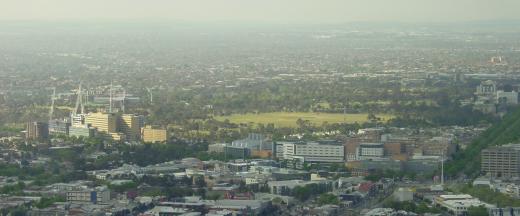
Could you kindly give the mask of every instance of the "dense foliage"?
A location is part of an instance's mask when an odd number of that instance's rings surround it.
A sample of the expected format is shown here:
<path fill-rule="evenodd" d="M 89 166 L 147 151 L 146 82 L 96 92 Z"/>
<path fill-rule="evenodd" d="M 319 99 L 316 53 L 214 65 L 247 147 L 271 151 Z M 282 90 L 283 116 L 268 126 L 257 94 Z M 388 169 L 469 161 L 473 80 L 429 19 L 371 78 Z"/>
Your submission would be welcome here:
<path fill-rule="evenodd" d="M 480 154 L 482 150 L 490 146 L 500 145 L 518 141 L 520 138 L 520 133 L 517 132 L 520 130 L 520 108 L 503 117 L 502 121 L 495 124 L 484 132 L 463 151 L 460 151 L 453 155 L 453 161 L 447 164 L 445 168 L 447 174 L 452 175 L 452 176 L 463 172 L 467 175 L 476 176 L 479 174 L 480 166 Z"/>
<path fill-rule="evenodd" d="M 471 216 L 488 216 L 489 214 L 487 208 L 486 208 L 483 206 L 479 206 L 477 207 L 473 206 L 468 208 L 468 215 Z"/>
<path fill-rule="evenodd" d="M 295 198 L 301 201 L 306 201 L 312 197 L 323 193 L 327 192 L 328 190 L 327 186 L 315 184 L 313 183 L 303 186 L 297 186 L 293 189 L 292 194 Z"/>
<path fill-rule="evenodd" d="M 317 203 L 320 205 L 329 205 L 327 204 L 335 205 L 339 205 L 340 203 L 340 202 L 337 196 L 329 193 L 322 193 L 317 199 Z"/>
<path fill-rule="evenodd" d="M 442 211 L 438 208 L 434 207 L 430 207 L 425 203 L 423 202 L 418 205 L 414 202 L 409 201 L 401 202 L 399 202 L 392 199 L 388 200 L 383 203 L 383 207 L 387 208 L 391 208 L 397 210 L 402 210 L 410 212 L 419 213 L 417 214 L 434 213 L 439 213 Z"/>
<path fill-rule="evenodd" d="M 460 191 L 464 193 L 469 194 L 480 199 L 481 200 L 487 203 L 493 204 L 498 206 L 499 207 L 520 207 L 520 200 L 511 197 L 507 195 L 493 190 L 488 187 L 482 186 L 473 186 L 470 184 L 463 186 Z"/>

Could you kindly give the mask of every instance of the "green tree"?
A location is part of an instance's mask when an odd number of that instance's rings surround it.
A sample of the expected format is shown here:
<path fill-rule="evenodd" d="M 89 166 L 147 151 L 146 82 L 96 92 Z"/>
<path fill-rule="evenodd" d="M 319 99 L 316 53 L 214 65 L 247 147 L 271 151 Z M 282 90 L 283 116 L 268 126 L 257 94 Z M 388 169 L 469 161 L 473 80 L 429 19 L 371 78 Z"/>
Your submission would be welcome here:
<path fill-rule="evenodd" d="M 323 193 L 318 197 L 317 202 L 320 205 L 328 205 L 326 204 L 339 205 L 340 203 L 340 202 L 337 196 L 334 195 L 329 193 Z"/>
<path fill-rule="evenodd" d="M 484 206 L 479 206 L 477 207 L 473 206 L 468 208 L 468 215 L 471 216 L 488 216 L 489 214 L 487 210 Z"/>

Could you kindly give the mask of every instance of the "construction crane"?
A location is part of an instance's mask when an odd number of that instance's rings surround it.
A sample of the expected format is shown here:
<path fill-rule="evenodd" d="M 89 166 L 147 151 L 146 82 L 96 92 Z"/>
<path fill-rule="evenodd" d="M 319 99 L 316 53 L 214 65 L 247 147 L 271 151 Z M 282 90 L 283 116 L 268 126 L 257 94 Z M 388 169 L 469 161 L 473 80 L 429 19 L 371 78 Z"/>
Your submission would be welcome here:
<path fill-rule="evenodd" d="M 126 92 L 126 88 L 123 92 L 123 96 L 121 102 L 121 109 L 124 114 L 125 112 L 125 106 Z"/>
<path fill-rule="evenodd" d="M 83 114 L 84 112 L 84 106 L 82 100 L 82 83 L 80 82 L 77 94 L 77 97 L 75 107 L 72 114 L 74 115 L 78 115 L 77 114 L 78 109 L 82 109 L 80 110 L 80 114 Z"/>
<path fill-rule="evenodd" d="M 53 118 L 54 107 L 55 103 L 56 95 L 56 89 L 57 88 L 53 87 L 53 93 L 51 99 L 51 104 L 49 112 L 49 120 L 50 122 Z"/>
<path fill-rule="evenodd" d="M 153 104 L 153 94 L 150 88 L 146 87 L 146 89 L 150 96 L 150 104 Z"/>
<path fill-rule="evenodd" d="M 113 81 L 110 82 L 109 96 L 110 94 L 109 99 L 109 104 L 110 102 L 109 107 L 109 113 L 112 113 L 112 102 L 113 98 L 112 100 L 112 95 Z"/>

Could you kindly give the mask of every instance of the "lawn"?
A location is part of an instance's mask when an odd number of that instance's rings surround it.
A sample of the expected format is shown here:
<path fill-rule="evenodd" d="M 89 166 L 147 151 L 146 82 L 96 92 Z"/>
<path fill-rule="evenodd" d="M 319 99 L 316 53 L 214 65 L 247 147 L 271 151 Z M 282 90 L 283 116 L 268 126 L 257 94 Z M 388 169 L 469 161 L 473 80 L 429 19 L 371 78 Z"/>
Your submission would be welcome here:
<path fill-rule="evenodd" d="M 346 115 L 338 113 L 323 113 L 301 112 L 272 112 L 270 113 L 264 113 L 256 114 L 252 113 L 248 114 L 236 114 L 228 116 L 217 116 L 214 118 L 222 122 L 226 119 L 233 123 L 261 123 L 265 125 L 269 123 L 274 123 L 276 127 L 295 127 L 297 126 L 296 122 L 299 118 L 310 121 L 313 125 L 320 125 L 326 122 L 331 123 L 356 123 L 354 122 L 362 123 L 368 121 L 368 113 L 356 114 L 346 114 Z M 379 115 L 378 113 L 377 117 L 382 119 L 383 121 L 387 121 L 394 116 L 386 114 Z"/>

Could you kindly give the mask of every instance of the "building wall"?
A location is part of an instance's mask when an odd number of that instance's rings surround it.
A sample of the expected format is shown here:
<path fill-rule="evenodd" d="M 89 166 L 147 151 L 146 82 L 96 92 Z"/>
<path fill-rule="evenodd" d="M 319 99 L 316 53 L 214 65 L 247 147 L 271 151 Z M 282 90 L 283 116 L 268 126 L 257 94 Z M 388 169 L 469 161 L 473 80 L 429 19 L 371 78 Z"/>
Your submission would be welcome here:
<path fill-rule="evenodd" d="M 70 127 L 69 130 L 69 136 L 74 136 L 79 137 L 83 136 L 84 137 L 93 137 L 95 134 L 95 130 L 94 128 L 82 127 Z"/>
<path fill-rule="evenodd" d="M 96 188 L 95 190 L 88 190 L 72 191 L 68 191 L 66 194 L 66 198 L 67 202 L 82 202 L 101 203 L 106 203 L 110 201 L 110 190 L 109 190 L 105 188 L 100 189 Z"/>
<path fill-rule="evenodd" d="M 514 105 L 518 104 L 518 92 L 513 92 L 515 91 L 510 92 L 498 91 L 497 94 L 497 99 L 496 103 L 498 103 L 503 99 L 505 99 L 505 101 L 507 104 L 511 104 Z"/>
<path fill-rule="evenodd" d="M 67 202 L 90 202 L 91 200 L 91 191 L 86 190 L 84 191 L 68 191 L 66 195 L 66 198 Z"/>
<path fill-rule="evenodd" d="M 140 126 L 140 116 L 135 115 L 131 114 L 123 114 L 119 119 L 119 131 L 125 134 L 125 138 L 130 141 L 136 141 L 140 140 L 141 129 Z"/>
<path fill-rule="evenodd" d="M 361 138 L 355 137 L 353 138 L 347 138 L 347 139 L 344 144 L 344 149 L 345 153 L 344 153 L 346 161 L 352 161 L 357 160 L 357 149 L 361 143 L 368 143 L 375 142 L 379 139 L 371 138 Z"/>
<path fill-rule="evenodd" d="M 92 113 L 88 115 L 87 115 L 85 119 L 85 123 L 90 125 L 95 128 L 100 132 L 106 133 L 107 134 L 112 133 L 116 133 L 117 131 L 117 118 L 115 114 L 103 113 Z"/>
<path fill-rule="evenodd" d="M 399 142 L 386 142 L 385 144 L 384 142 L 385 155 L 389 156 L 398 155 L 399 155 L 405 152 L 404 145 L 403 145 Z"/>
<path fill-rule="evenodd" d="M 283 143 L 283 158 L 287 160 L 291 160 L 296 157 L 303 157 L 305 162 L 344 162 L 344 145 L 326 145 L 314 143 L 287 143 Z"/>
<path fill-rule="evenodd" d="M 26 126 L 26 139 L 47 139 L 49 134 L 48 124 L 43 122 L 28 122 Z"/>
<path fill-rule="evenodd" d="M 482 150 L 481 155 L 481 171 L 486 174 L 495 177 L 518 177 L 520 173 L 520 151 L 513 148 L 505 147 L 493 147 L 486 149 Z"/>
<path fill-rule="evenodd" d="M 357 149 L 357 159 L 360 160 L 370 159 L 379 158 L 383 158 L 385 154 L 384 148 L 383 144 L 379 143 L 361 143 Z"/>
<path fill-rule="evenodd" d="M 69 131 L 70 123 L 57 120 L 52 120 L 50 121 L 49 122 L 49 134 L 59 134 L 68 135 L 69 133 Z"/>
<path fill-rule="evenodd" d="M 216 143 L 218 144 L 214 144 L 208 145 L 208 152 L 223 153 L 224 153 L 224 150 L 226 146 L 226 144 L 220 143 Z"/>
<path fill-rule="evenodd" d="M 246 148 L 242 148 L 236 147 L 226 146 L 224 149 L 226 155 L 230 157 L 237 158 L 245 158 L 250 156 L 250 150 Z"/>
<path fill-rule="evenodd" d="M 264 158 L 270 158 L 272 155 L 272 151 L 268 150 L 252 150 L 251 152 L 251 156 L 255 157 Z"/>

